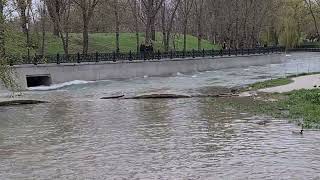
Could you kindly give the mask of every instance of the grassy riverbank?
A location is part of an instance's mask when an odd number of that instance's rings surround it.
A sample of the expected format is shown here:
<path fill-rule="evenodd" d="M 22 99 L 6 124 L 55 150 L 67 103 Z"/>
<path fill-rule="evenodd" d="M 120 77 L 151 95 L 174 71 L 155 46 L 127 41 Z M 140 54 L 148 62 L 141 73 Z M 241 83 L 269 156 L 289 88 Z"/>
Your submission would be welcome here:
<path fill-rule="evenodd" d="M 294 91 L 289 93 L 281 94 L 261 94 L 256 98 L 251 97 L 231 98 L 224 102 L 226 106 L 230 106 L 237 109 L 255 114 L 262 114 L 271 116 L 277 118 L 284 118 L 289 119 L 297 123 L 304 123 L 307 128 L 320 128 L 320 92 L 319 88 L 314 90 L 302 90 Z"/>
<path fill-rule="evenodd" d="M 258 93 L 258 96 L 254 97 L 228 98 L 222 103 L 226 106 L 231 107 L 254 114 L 259 114 L 268 115 L 277 118 L 284 118 L 289 119 L 298 124 L 304 123 L 305 127 L 310 128 L 316 128 L 320 129 L 320 89 L 316 89 L 308 90 L 302 89 L 304 90 L 298 90 L 286 93 Z M 254 90 L 282 85 L 288 84 L 292 81 L 290 77 L 286 78 L 271 80 L 250 85 L 251 89 Z"/>

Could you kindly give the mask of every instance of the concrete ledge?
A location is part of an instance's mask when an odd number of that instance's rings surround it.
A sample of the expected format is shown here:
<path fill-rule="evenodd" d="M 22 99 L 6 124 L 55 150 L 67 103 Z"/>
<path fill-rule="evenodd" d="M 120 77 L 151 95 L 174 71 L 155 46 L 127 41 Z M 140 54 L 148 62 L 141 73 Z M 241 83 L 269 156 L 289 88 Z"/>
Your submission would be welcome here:
<path fill-rule="evenodd" d="M 62 83 L 75 80 L 94 81 L 98 80 L 119 79 L 125 79 L 137 77 L 142 77 L 146 75 L 151 76 L 166 76 L 178 73 L 188 73 L 206 71 L 219 69 L 243 67 L 269 64 L 276 63 L 281 63 L 283 58 L 277 53 L 275 54 L 241 56 L 208 57 L 200 58 L 169 59 L 140 61 L 128 61 L 106 62 L 79 63 L 56 64 L 23 65 L 19 65 L 13 66 L 16 76 L 16 80 L 23 89 L 27 89 L 27 82 L 26 77 L 29 76 L 41 75 L 45 74 L 50 76 L 53 84 Z"/>

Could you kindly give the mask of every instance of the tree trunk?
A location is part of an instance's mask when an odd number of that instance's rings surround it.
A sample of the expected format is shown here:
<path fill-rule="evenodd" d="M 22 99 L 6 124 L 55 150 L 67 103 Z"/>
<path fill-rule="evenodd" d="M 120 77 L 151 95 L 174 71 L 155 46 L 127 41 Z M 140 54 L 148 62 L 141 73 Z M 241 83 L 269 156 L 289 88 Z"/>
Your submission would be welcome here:
<path fill-rule="evenodd" d="M 116 33 L 115 31 L 116 37 L 116 52 L 119 53 L 120 51 L 120 45 L 119 40 L 120 34 L 119 30 L 120 31 L 119 27 L 120 25 L 119 19 L 118 8 L 118 0 L 114 0 L 114 7 L 115 23 L 115 27 Z"/>
<path fill-rule="evenodd" d="M 165 5 L 164 3 L 162 10 L 162 17 L 161 22 L 162 20 L 162 35 L 164 50 L 165 51 L 167 52 L 168 51 L 167 46 L 166 30 L 166 15 L 165 17 L 166 9 Z"/>
<path fill-rule="evenodd" d="M 319 35 L 320 37 L 319 32 L 319 31 L 315 15 L 314 14 L 312 7 L 312 3 L 311 0 L 308 0 L 307 4 L 308 4 L 309 9 L 313 19 L 313 21 L 315 28 L 318 41 L 319 41 Z"/>
<path fill-rule="evenodd" d="M 57 23 L 53 21 L 53 35 L 55 36 L 59 36 L 59 30 L 57 26 Z"/>
<path fill-rule="evenodd" d="M 134 14 L 135 24 L 136 40 L 136 49 L 138 53 L 140 49 L 139 45 L 140 46 L 139 32 L 138 21 L 138 16 L 137 11 L 138 13 L 137 6 L 137 2 L 138 1 L 134 0 L 134 11 L 133 9 L 134 13 L 133 11 Z"/>
<path fill-rule="evenodd" d="M 202 48 L 202 40 L 203 36 L 202 38 L 203 34 L 202 30 L 203 10 L 203 0 L 200 0 L 199 9 L 197 9 L 198 13 L 197 11 L 197 24 L 198 28 L 197 26 L 198 30 L 198 50 L 200 51 Z"/>
<path fill-rule="evenodd" d="M 198 20 L 198 49 L 199 51 L 202 49 L 202 45 L 201 47 L 202 43 L 202 29 L 200 20 Z"/>
<path fill-rule="evenodd" d="M 187 16 L 184 22 L 183 37 L 184 35 L 183 44 L 183 51 L 186 52 L 187 48 L 187 27 L 188 23 Z"/>
<path fill-rule="evenodd" d="M 3 0 L 0 0 L 0 57 L 3 57 L 5 54 L 5 36 L 4 31 L 5 33 L 4 21 L 4 17 L 3 12 L 4 4 Z"/>
<path fill-rule="evenodd" d="M 23 0 L 18 1 L 20 2 L 19 5 L 20 12 L 21 24 L 22 31 L 25 35 L 26 34 L 28 33 L 28 29 L 27 24 L 28 22 L 26 14 L 26 7 L 27 7 Z"/>
<path fill-rule="evenodd" d="M 42 9 L 42 13 L 41 16 L 42 14 L 41 20 L 42 24 L 41 22 L 42 30 L 42 37 L 41 50 L 40 52 L 41 56 L 44 56 L 45 52 L 45 44 L 46 28 L 45 26 L 46 22 L 46 11 L 45 4 L 42 8 L 44 9 Z"/>
<path fill-rule="evenodd" d="M 89 20 L 85 19 L 84 18 L 83 31 L 83 54 L 87 54 L 88 53 L 89 39 L 88 23 L 87 21 Z"/>
<path fill-rule="evenodd" d="M 146 28 L 145 43 L 146 45 L 150 45 L 151 44 L 152 36 L 152 26 L 151 28 L 152 24 L 152 19 L 151 17 L 147 17 Z"/>
<path fill-rule="evenodd" d="M 156 34 L 155 21 L 155 17 L 152 17 L 151 20 L 151 32 L 152 38 L 151 36 L 152 40 L 152 41 L 156 41 Z"/>

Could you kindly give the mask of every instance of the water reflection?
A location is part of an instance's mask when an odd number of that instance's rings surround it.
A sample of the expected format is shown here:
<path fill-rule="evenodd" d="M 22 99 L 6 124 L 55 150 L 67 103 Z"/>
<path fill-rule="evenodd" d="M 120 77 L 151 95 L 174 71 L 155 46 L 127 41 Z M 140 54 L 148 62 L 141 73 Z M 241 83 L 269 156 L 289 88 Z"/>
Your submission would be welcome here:
<path fill-rule="evenodd" d="M 142 101 L 138 101 L 134 107 L 134 112 L 137 112 L 136 117 L 137 115 L 140 126 L 139 124 L 137 130 L 141 133 L 147 138 L 151 140 L 152 139 L 156 140 L 157 139 L 166 139 L 170 137 L 170 122 L 171 124 L 169 117 L 170 111 L 175 107 L 170 107 L 169 100 L 140 100 Z"/>

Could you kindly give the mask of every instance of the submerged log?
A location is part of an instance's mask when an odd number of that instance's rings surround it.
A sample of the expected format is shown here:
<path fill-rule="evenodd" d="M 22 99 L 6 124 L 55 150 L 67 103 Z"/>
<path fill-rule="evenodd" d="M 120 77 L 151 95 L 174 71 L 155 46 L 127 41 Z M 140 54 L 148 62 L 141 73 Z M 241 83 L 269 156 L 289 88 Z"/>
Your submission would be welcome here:
<path fill-rule="evenodd" d="M 236 97 L 240 96 L 238 94 L 226 93 L 223 93 L 219 94 L 202 94 L 192 95 L 174 94 L 149 94 L 139 95 L 131 97 L 125 97 L 125 95 L 111 96 L 100 98 L 105 100 L 110 99 L 177 99 L 196 98 L 223 98 L 232 97 Z"/>
<path fill-rule="evenodd" d="M 140 95 L 132 97 L 124 98 L 127 99 L 177 99 L 185 98 L 189 98 L 193 97 L 188 95 L 174 94 L 147 94 L 145 95 Z"/>
<path fill-rule="evenodd" d="M 232 97 L 236 97 L 240 96 L 237 94 L 227 93 L 223 93 L 221 94 L 206 94 L 192 95 L 192 97 L 197 98 L 223 98 Z"/>
<path fill-rule="evenodd" d="M 107 100 L 108 99 L 119 99 L 124 97 L 126 95 L 117 95 L 113 96 L 103 97 L 101 99 Z"/>
<path fill-rule="evenodd" d="M 22 105 L 35 104 L 48 103 L 47 101 L 31 100 L 7 100 L 5 101 L 0 101 L 0 106 L 9 106 Z"/>

